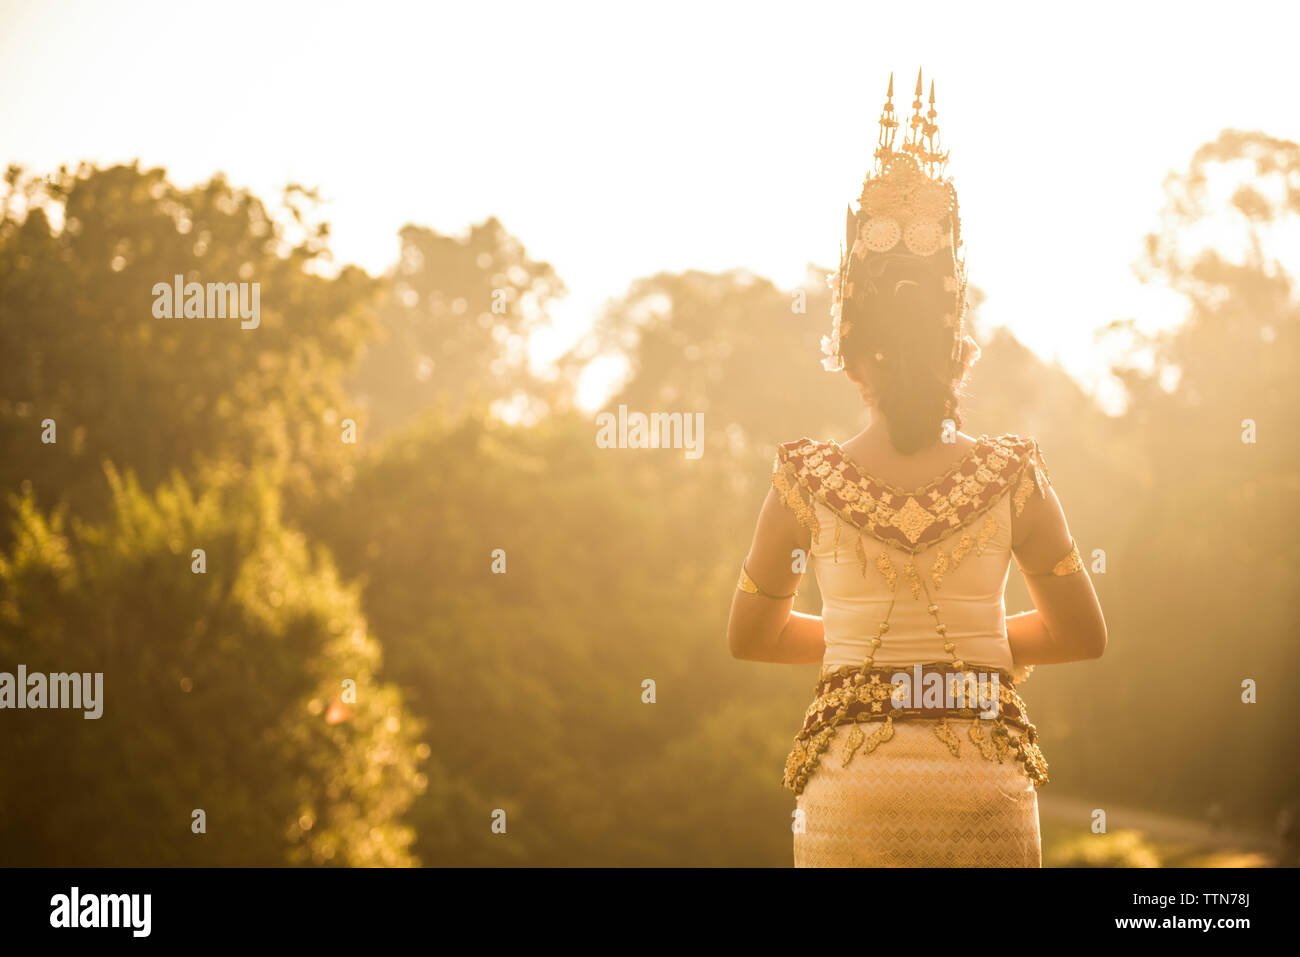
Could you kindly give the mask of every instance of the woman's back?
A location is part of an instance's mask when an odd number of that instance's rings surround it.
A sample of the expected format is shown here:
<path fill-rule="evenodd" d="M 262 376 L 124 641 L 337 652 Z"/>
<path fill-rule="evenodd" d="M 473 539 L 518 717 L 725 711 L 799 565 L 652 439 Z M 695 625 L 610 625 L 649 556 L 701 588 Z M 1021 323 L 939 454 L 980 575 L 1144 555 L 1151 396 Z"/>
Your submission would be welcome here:
<path fill-rule="evenodd" d="M 883 482 L 835 443 L 803 439 L 780 446 L 773 476 L 779 491 L 811 536 L 810 560 L 822 596 L 827 668 L 861 665 L 868 656 L 879 666 L 955 661 L 1009 672 L 1014 664 L 1005 631 L 1004 591 L 1012 552 L 1012 523 L 1031 495 L 1046 488 L 1046 471 L 1034 440 L 1008 435 L 970 440 L 946 470 L 919 487 L 904 489 Z M 889 624 L 887 634 L 873 647 L 881 622 Z"/>

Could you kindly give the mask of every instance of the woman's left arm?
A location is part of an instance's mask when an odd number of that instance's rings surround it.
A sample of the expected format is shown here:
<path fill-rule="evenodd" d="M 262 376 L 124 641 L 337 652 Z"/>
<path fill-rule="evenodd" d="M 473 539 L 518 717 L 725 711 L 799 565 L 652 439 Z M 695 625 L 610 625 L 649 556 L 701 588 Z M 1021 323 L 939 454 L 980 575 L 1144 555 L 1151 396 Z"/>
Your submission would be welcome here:
<path fill-rule="evenodd" d="M 800 664 L 821 663 L 825 650 L 822 617 L 793 612 L 794 595 L 803 573 L 794 571 L 796 551 L 802 550 L 806 557 L 810 544 L 810 533 L 800 526 L 792 512 L 784 505 L 776 489 L 770 489 L 760 513 L 752 544 L 744 568 L 755 591 L 751 593 L 738 587 L 734 595 L 727 630 L 729 648 L 734 658 L 773 663 Z"/>

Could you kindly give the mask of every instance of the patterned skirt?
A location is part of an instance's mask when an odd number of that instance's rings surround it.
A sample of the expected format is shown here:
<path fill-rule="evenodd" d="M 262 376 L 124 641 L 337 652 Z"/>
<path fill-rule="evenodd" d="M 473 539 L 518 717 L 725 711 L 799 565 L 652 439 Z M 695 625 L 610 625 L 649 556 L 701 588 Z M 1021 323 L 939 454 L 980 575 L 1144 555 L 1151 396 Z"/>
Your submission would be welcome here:
<path fill-rule="evenodd" d="M 896 723 L 892 739 L 865 759 L 854 760 L 843 766 L 839 760 L 823 760 L 809 777 L 796 804 L 802 814 L 795 820 L 794 863 L 796 867 L 1041 867 L 1041 851 L 1035 787 L 1015 761 L 988 761 L 973 747 L 962 748 L 958 757 L 936 736 L 934 719 L 914 719 Z M 853 725 L 836 727 L 826 753 L 837 755 Z"/>

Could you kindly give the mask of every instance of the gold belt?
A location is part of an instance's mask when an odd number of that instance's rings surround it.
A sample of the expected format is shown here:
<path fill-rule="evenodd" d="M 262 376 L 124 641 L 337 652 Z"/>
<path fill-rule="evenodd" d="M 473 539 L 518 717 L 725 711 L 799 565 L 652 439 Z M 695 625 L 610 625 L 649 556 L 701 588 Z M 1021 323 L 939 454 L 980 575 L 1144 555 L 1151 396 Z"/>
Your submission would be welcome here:
<path fill-rule="evenodd" d="M 928 664 L 916 669 L 911 666 L 860 668 L 846 666 L 823 676 L 818 682 L 815 699 L 809 708 L 786 764 L 783 784 L 799 795 L 823 756 L 840 725 L 853 724 L 841 752 L 841 766 L 847 766 L 858 752 L 869 753 L 893 737 L 895 720 L 924 719 L 934 721 L 934 732 L 955 757 L 960 756 L 961 738 L 952 725 L 969 721 L 967 736 L 985 759 L 1000 762 L 1011 755 L 1036 787 L 1048 783 L 1048 766 L 1038 745 L 1038 732 L 1029 720 L 1025 703 L 1014 689 L 1014 679 L 1007 671 L 987 671 L 998 676 L 997 717 L 983 717 L 981 708 L 937 704 L 920 693 L 923 685 L 934 681 L 927 676 L 938 675 L 943 687 L 976 679 L 976 672 L 969 667 L 960 672 L 942 664 Z M 910 701 L 893 681 L 900 672 L 911 678 L 919 672 L 921 680 L 913 689 Z"/>

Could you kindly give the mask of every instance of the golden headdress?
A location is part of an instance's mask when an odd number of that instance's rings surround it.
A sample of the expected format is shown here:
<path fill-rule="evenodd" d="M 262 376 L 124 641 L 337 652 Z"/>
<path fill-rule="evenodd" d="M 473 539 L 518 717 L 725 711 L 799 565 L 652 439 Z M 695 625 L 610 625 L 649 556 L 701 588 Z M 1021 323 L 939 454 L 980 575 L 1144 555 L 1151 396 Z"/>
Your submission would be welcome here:
<path fill-rule="evenodd" d="M 822 338 L 823 368 L 837 372 L 845 366 L 840 351 L 840 338 L 851 330 L 841 319 L 842 305 L 853 297 L 855 291 L 848 277 L 853 260 L 875 260 L 880 267 L 890 260 L 908 260 L 928 263 L 943 275 L 944 289 L 953 295 L 953 310 L 943 318 L 954 331 L 953 362 L 960 358 L 963 344 L 966 283 L 964 257 L 957 257 L 961 241 L 957 193 L 951 180 L 943 177 L 949 153 L 941 150 L 933 80 L 929 89 L 929 112 L 922 113 L 923 78 L 918 70 L 913 110 L 901 149 L 895 150 L 895 138 L 899 124 L 894 111 L 892 74 L 879 122 L 879 139 L 874 166 L 863 186 L 856 215 L 849 205 L 838 273 L 828 278 L 833 291 L 831 335 Z"/>

